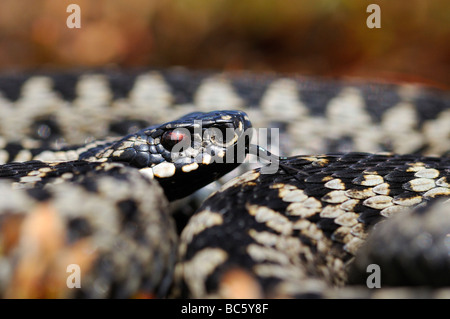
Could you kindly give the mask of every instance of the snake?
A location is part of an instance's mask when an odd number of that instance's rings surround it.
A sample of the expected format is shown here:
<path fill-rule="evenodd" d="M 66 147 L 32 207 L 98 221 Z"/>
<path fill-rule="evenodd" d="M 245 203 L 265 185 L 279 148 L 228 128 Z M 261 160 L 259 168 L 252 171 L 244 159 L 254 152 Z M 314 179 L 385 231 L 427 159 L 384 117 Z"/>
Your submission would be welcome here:
<path fill-rule="evenodd" d="M 0 177 L 12 182 L 13 189 L 29 189 L 38 203 L 27 204 L 25 209 L 34 210 L 37 219 L 53 219 L 54 231 L 62 236 L 60 246 L 69 245 L 72 254 L 79 249 L 78 254 L 87 255 L 79 258 L 88 267 L 100 268 L 129 274 L 124 277 L 104 278 L 107 272 L 96 278 L 88 288 L 77 292 L 81 297 L 96 298 L 107 296 L 119 298 L 126 296 L 130 285 L 137 289 L 127 278 L 131 277 L 142 285 L 148 285 L 145 291 L 161 296 L 168 288 L 167 283 L 174 258 L 174 229 L 167 216 L 163 216 L 164 204 L 157 204 L 158 197 L 172 201 L 188 195 L 239 165 L 238 155 L 234 161 L 222 162 L 218 160 L 245 138 L 241 136 L 250 125 L 247 115 L 241 111 L 195 112 L 171 122 L 149 127 L 113 141 L 96 141 L 86 145 L 69 147 L 53 152 L 46 149 L 29 150 L 33 157 L 32 161 L 4 163 L 0 168 Z M 12 276 L 11 291 L 7 291 L 7 296 L 20 296 L 34 293 L 25 289 L 25 293 L 16 288 L 18 279 L 27 276 L 23 268 L 31 267 L 30 261 L 49 254 L 48 267 L 53 267 L 57 253 L 43 243 L 41 247 L 29 248 L 29 239 L 19 244 L 23 249 L 13 250 L 7 242 L 5 249 L 12 254 L 17 253 L 17 277 Z M 8 228 L 17 221 L 19 213 L 10 214 L 16 204 L 5 202 L 4 227 Z M 71 247 L 91 233 L 96 233 L 91 242 L 91 253 L 82 253 L 89 245 L 83 248 Z M 44 187 L 69 183 L 78 187 L 71 191 Z M 234 135 L 227 140 L 220 132 L 231 128 Z M 93 220 L 88 218 L 93 209 L 104 212 Z M 125 268 L 121 263 L 125 257 L 122 250 L 126 251 L 126 259 L 133 263 Z M 175 151 L 175 147 L 185 140 L 188 147 Z M 157 184 L 149 184 L 148 180 L 156 179 L 164 192 L 160 192 Z M 30 219 L 24 217 L 20 222 L 25 228 Z M 142 269 L 139 275 L 130 273 L 134 268 Z M 113 236 L 123 237 L 116 244 Z M 55 209 L 63 215 L 56 218 Z M 52 153 L 55 157 L 52 162 L 48 159 Z M 2 195 L 6 196 L 10 193 L 6 189 Z M 86 202 L 80 208 L 77 202 Z M 99 256 L 90 262 L 93 254 Z M 53 202 L 44 207 L 50 198 Z M 109 203 L 102 204 L 101 197 Z M 66 244 L 64 236 L 71 239 Z M 47 161 L 39 160 L 43 155 Z M 245 148 L 241 156 L 246 156 Z M 107 238 L 110 244 L 104 244 Z M 150 250 L 145 254 L 146 247 Z M 116 245 L 121 249 L 114 249 Z"/>
<path fill-rule="evenodd" d="M 400 85 L 381 82 L 343 81 L 268 74 L 197 72 L 177 68 L 166 70 L 117 70 L 21 73 L 0 73 L 0 195 L 0 295 L 4 297 L 39 297 L 126 298 L 140 297 L 251 298 L 366 296 L 371 290 L 360 291 L 368 263 L 380 265 L 387 285 L 425 286 L 423 278 L 432 278 L 432 288 L 447 286 L 449 224 L 445 222 L 448 208 L 438 200 L 449 196 L 450 100 L 448 92 L 409 84 Z M 251 153 L 279 166 L 276 172 L 264 174 L 262 169 L 249 164 L 217 163 L 200 151 L 180 153 L 175 162 L 170 156 L 173 146 L 185 139 L 185 132 L 193 133 L 191 144 L 222 158 L 244 138 L 244 154 Z M 268 153 L 258 136 L 239 136 L 250 127 L 269 129 L 268 137 L 277 143 Z M 67 289 L 68 265 L 82 265 L 82 288 Z M 234 128 L 239 133 L 227 141 L 213 133 L 195 135 L 199 122 L 203 130 Z M 425 244 L 436 249 L 435 263 L 423 257 Z M 425 260 L 415 270 L 403 268 L 421 258 Z"/>

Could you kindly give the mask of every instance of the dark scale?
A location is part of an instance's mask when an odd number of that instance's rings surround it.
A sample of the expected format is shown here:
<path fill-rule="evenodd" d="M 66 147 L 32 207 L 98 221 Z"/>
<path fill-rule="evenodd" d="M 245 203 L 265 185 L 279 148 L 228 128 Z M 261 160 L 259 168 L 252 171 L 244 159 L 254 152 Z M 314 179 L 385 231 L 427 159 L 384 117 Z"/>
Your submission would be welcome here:
<path fill-rule="evenodd" d="M 394 85 L 384 84 L 385 85 L 371 84 L 357 86 L 362 91 L 362 95 L 366 106 L 372 119 L 376 123 L 380 123 L 382 119 L 384 113 L 389 109 L 398 104 L 401 100 L 399 95 L 396 91 Z"/>
<path fill-rule="evenodd" d="M 106 73 L 110 89 L 113 94 L 113 99 L 115 100 L 123 98 L 128 98 L 131 91 L 135 84 L 136 76 L 137 78 L 136 72 L 128 72 L 126 73 L 122 72 L 118 73 L 111 70 Z M 128 133 L 133 133 L 132 131 Z M 122 134 L 124 133 L 119 133 Z"/>
<path fill-rule="evenodd" d="M 0 91 L 5 97 L 11 101 L 17 101 L 21 95 L 21 91 L 22 85 L 29 79 L 29 75 L 20 74 L 14 73 L 5 73 L 0 75 Z"/>
<path fill-rule="evenodd" d="M 205 78 L 211 75 L 210 73 L 206 72 L 185 72 L 182 70 L 177 70 L 177 72 L 172 72 L 168 71 L 163 73 L 164 78 L 168 84 L 169 83 L 172 90 L 172 94 L 174 97 L 174 104 L 188 104 L 193 102 L 194 100 L 195 93 L 202 82 Z"/>
<path fill-rule="evenodd" d="M 384 217 L 380 215 L 380 211 L 375 209 L 364 207 L 360 212 L 358 219 L 359 222 L 363 223 L 365 227 L 369 227 L 376 224 L 377 223 L 384 218 Z M 359 212 L 357 208 L 355 208 L 355 212 Z"/>
<path fill-rule="evenodd" d="M 399 183 L 406 182 L 410 180 L 414 177 L 414 172 L 405 172 L 404 170 L 394 169 L 394 171 L 392 171 L 386 175 L 384 177 L 385 180 L 389 182 L 395 182 Z"/>
<path fill-rule="evenodd" d="M 118 122 L 114 122 L 110 124 L 109 129 L 110 132 L 116 135 L 126 135 L 135 133 L 142 129 L 149 126 L 150 124 L 148 121 L 136 119 L 125 119 Z"/>
<path fill-rule="evenodd" d="M 335 223 L 333 218 L 320 218 L 317 223 L 317 226 L 328 235 L 331 236 L 334 232 L 336 229 L 340 227 L 341 226 Z"/>
<path fill-rule="evenodd" d="M 323 116 L 326 112 L 327 107 L 331 99 L 335 97 L 341 92 L 342 86 L 338 82 L 332 81 L 304 81 L 300 78 L 298 81 L 299 92 L 300 96 L 300 100 L 306 104 L 311 115 L 314 116 Z"/>
<path fill-rule="evenodd" d="M 71 73 L 62 73 L 48 74 L 53 80 L 53 89 L 65 100 L 71 102 L 76 99 L 77 95 L 76 88 L 77 84 L 80 79 L 80 73 L 75 73 L 69 72 Z"/>
<path fill-rule="evenodd" d="M 137 206 L 136 202 L 132 200 L 125 200 L 118 202 L 117 205 L 122 215 L 124 224 L 125 223 L 134 223 L 138 222 Z"/>
<path fill-rule="evenodd" d="M 118 160 L 126 162 L 130 162 L 133 161 L 137 154 L 137 152 L 134 148 L 130 147 L 125 149 L 124 149 L 120 155 L 119 154 Z"/>
<path fill-rule="evenodd" d="M 17 155 L 23 148 L 23 147 L 21 144 L 17 143 L 8 143 L 3 149 L 8 153 L 8 157 L 9 156 L 7 161 L 9 162 L 14 161 L 14 160 Z"/>
<path fill-rule="evenodd" d="M 151 158 L 149 153 L 145 151 L 141 152 L 137 152 L 136 155 L 131 162 L 134 165 L 139 168 L 147 167 L 149 165 Z"/>
<path fill-rule="evenodd" d="M 70 219 L 68 222 L 68 230 L 67 239 L 68 243 L 70 244 L 74 243 L 83 238 L 90 236 L 93 232 L 94 231 L 91 226 L 89 222 L 86 218 L 78 217 L 77 217 Z"/>
<path fill-rule="evenodd" d="M 444 110 L 450 109 L 450 96 L 448 92 L 444 92 L 437 90 L 423 91 L 422 90 L 421 94 L 414 99 L 414 102 L 417 107 L 418 116 L 419 124 L 422 125 L 426 120 L 430 120 L 434 119 Z"/>
<path fill-rule="evenodd" d="M 231 82 L 234 89 L 244 100 L 245 105 L 256 108 L 260 106 L 261 99 L 264 95 L 265 92 L 274 79 L 274 76 L 253 76 L 249 75 L 244 77 L 238 76 L 231 77 Z"/>

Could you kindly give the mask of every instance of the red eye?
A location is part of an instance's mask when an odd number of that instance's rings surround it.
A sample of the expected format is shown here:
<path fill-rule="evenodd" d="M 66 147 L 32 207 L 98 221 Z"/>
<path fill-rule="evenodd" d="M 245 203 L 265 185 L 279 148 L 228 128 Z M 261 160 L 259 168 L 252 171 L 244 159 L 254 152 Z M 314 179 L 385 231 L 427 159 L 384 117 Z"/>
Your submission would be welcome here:
<path fill-rule="evenodd" d="M 189 137 L 186 133 L 175 130 L 174 131 L 170 131 L 166 132 L 162 135 L 161 142 L 162 146 L 166 149 L 170 151 L 174 148 L 174 146 L 184 141 L 189 141 Z M 187 143 L 185 142 L 179 145 L 181 151 L 181 146 L 185 146 L 183 145 Z"/>

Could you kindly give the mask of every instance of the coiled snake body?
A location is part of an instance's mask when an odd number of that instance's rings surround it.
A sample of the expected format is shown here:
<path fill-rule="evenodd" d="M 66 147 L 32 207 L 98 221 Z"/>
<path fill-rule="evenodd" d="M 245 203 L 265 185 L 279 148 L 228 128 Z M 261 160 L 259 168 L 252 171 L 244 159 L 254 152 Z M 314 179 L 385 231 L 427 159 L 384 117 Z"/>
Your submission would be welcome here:
<path fill-rule="evenodd" d="M 0 161 L 8 164 L 0 166 L 1 189 L 0 212 L 0 295 L 12 297 L 165 297 L 264 297 L 353 296 L 344 290 L 341 294 L 327 291 L 329 286 L 341 286 L 348 280 L 360 283 L 368 263 L 378 263 L 388 274 L 385 285 L 425 285 L 429 273 L 446 274 L 448 269 L 448 222 L 433 223 L 434 218 L 422 216 L 447 216 L 436 199 L 449 196 L 449 159 L 445 154 L 450 148 L 450 100 L 447 93 L 411 86 L 276 77 L 271 75 L 194 73 L 181 70 L 131 73 L 110 71 L 93 74 L 68 73 L 31 75 L 14 74 L 0 76 L 0 137 Z M 183 139 L 174 129 L 185 128 L 191 133 L 194 120 L 202 120 L 202 128 L 235 128 L 239 132 L 235 140 L 217 140 L 210 134 L 206 140 L 193 138 L 210 154 L 223 156 L 250 125 L 249 118 L 256 128 L 279 128 L 279 153 L 292 156 L 279 160 L 280 168 L 274 175 L 251 171 L 231 181 L 207 200 L 189 220 L 179 239 L 166 201 L 184 197 L 239 165 L 215 163 L 197 153 L 183 153 L 174 161 L 170 156 L 173 145 Z M 66 289 L 67 265 L 80 265 L 86 274 L 81 289 Z M 400 235 L 399 244 L 375 233 L 365 249 L 359 249 L 375 223 L 380 233 L 393 226 Z M 417 218 L 409 222 L 403 218 L 405 229 L 378 222 L 387 218 L 400 225 L 401 211 L 411 209 Z M 353 151 L 373 152 L 420 153 L 425 155 L 394 155 L 359 153 Z M 449 286 L 444 274 L 432 281 L 434 286 Z M 183 210 L 192 203 L 177 200 L 170 207 Z M 422 258 L 420 266 L 412 270 L 402 266 Z M 435 247 L 431 258 L 421 251 L 427 246 Z M 404 246 L 414 252 L 397 260 Z M 386 239 L 392 249 L 379 248 Z M 247 112 L 221 111 L 217 109 L 239 109 Z M 149 123 L 168 123 L 149 127 Z"/>
<path fill-rule="evenodd" d="M 231 181 L 204 202 L 182 233 L 180 252 L 183 262 L 178 265 L 178 273 L 188 290 L 196 297 L 210 296 L 231 298 L 241 284 L 241 298 L 322 296 L 326 285 L 342 286 L 347 280 L 347 269 L 367 237 L 368 230 L 385 218 L 403 216 L 402 222 L 371 242 L 366 258 L 357 259 L 358 269 L 350 272 L 355 282 L 365 285 L 366 267 L 374 262 L 382 265 L 382 285 L 422 285 L 433 282 L 436 287 L 449 285 L 448 268 L 448 235 L 450 224 L 448 204 L 434 226 L 423 229 L 412 223 L 408 226 L 409 210 L 416 205 L 430 205 L 436 198 L 449 196 L 449 158 L 391 155 L 376 155 L 364 153 L 341 154 L 320 156 L 297 156 L 282 162 L 287 168 L 280 169 L 276 174 L 263 174 L 257 170 L 249 172 Z M 420 250 L 420 240 L 432 242 L 437 248 L 428 255 Z M 398 239 L 396 232 L 406 231 L 406 238 Z M 386 274 L 397 272 L 398 282 Z M 384 244 L 376 244 L 382 237 Z M 396 247 L 391 251 L 386 246 Z"/>

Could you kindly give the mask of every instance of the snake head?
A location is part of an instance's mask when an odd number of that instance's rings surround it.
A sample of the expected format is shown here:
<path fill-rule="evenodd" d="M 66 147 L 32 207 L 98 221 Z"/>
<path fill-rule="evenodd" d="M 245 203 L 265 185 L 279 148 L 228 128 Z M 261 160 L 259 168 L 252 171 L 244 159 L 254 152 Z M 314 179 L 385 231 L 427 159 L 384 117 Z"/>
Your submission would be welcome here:
<path fill-rule="evenodd" d="M 219 178 L 244 162 L 252 135 L 251 124 L 246 113 L 239 111 L 216 111 L 207 113 L 199 112 L 191 113 L 176 120 L 160 125 L 150 127 L 128 136 L 109 147 L 108 151 L 103 151 L 101 157 L 113 161 L 123 162 L 140 169 L 141 173 L 158 180 L 163 188 L 169 200 L 181 198 L 188 195 Z"/>

